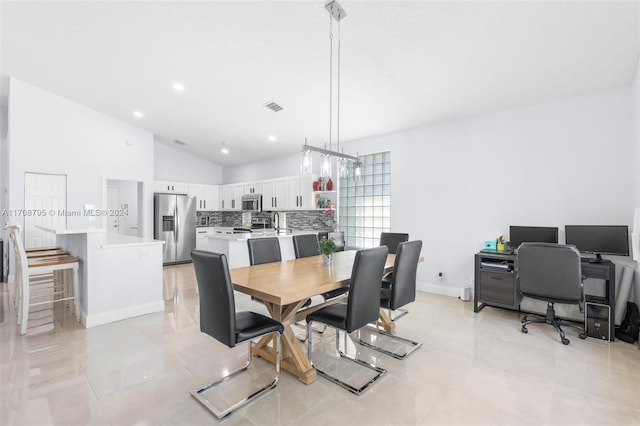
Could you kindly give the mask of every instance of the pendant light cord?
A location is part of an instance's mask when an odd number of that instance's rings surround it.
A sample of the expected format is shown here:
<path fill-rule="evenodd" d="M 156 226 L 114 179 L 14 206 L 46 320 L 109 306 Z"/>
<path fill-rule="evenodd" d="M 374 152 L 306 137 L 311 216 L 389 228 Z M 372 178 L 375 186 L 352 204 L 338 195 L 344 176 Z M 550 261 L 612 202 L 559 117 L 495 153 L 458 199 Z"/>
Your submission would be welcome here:
<path fill-rule="evenodd" d="M 329 13 L 329 29 L 330 51 L 330 106 L 329 129 L 329 150 L 333 149 L 332 148 L 332 120 L 333 114 L 332 110 L 333 104 L 333 46 L 332 17 Z"/>

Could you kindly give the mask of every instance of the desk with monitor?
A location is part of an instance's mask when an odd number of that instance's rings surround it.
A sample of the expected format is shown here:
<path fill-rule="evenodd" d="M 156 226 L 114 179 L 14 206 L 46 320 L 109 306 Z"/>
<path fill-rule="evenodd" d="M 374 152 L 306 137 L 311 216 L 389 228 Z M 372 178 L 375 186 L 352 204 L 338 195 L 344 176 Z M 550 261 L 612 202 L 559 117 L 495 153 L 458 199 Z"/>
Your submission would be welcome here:
<path fill-rule="evenodd" d="M 516 280 L 517 272 L 517 257 L 514 253 L 508 254 L 493 252 L 481 251 L 475 255 L 474 313 L 480 312 L 486 305 L 515 310 L 520 310 L 521 298 Z M 597 263 L 590 263 L 588 259 L 584 259 L 581 263 L 582 273 L 587 278 L 601 279 L 605 281 L 605 297 L 585 294 L 585 301 L 608 305 L 610 309 L 610 318 L 615 318 L 615 264 L 609 260 L 603 260 Z M 609 324 L 610 331 L 609 336 L 613 342 L 615 324 L 613 320 Z"/>
<path fill-rule="evenodd" d="M 602 259 L 601 254 L 629 255 L 628 226 L 600 226 L 566 225 L 565 230 L 567 244 L 575 245 L 581 252 L 596 254 L 595 258 L 582 258 L 581 269 L 584 277 L 605 280 L 605 296 L 585 294 L 585 302 L 608 305 L 610 309 L 609 333 L 610 339 L 614 341 L 616 284 L 615 277 L 615 264 L 609 260 Z M 483 250 L 475 255 L 474 306 L 474 313 L 482 310 L 486 305 L 515 310 L 519 310 L 522 297 L 519 293 L 517 281 L 517 256 L 513 251 L 501 252 L 493 250 Z M 510 237 L 515 247 L 524 242 L 546 242 L 557 243 L 557 228 L 530 227 L 512 227 L 510 229 Z"/>

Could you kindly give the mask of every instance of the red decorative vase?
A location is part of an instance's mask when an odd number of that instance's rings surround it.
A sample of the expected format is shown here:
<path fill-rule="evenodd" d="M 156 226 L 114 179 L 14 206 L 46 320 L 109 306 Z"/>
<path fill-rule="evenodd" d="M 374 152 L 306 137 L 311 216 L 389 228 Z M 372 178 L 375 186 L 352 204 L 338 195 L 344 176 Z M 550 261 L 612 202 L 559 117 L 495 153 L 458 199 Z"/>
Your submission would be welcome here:
<path fill-rule="evenodd" d="M 328 179 L 326 186 L 328 191 L 332 191 L 333 189 L 333 183 L 331 179 L 329 177 L 329 181 Z"/>
<path fill-rule="evenodd" d="M 320 185 L 319 181 L 314 181 L 312 185 L 313 186 L 313 190 L 315 191 L 319 191 L 320 189 Z"/>

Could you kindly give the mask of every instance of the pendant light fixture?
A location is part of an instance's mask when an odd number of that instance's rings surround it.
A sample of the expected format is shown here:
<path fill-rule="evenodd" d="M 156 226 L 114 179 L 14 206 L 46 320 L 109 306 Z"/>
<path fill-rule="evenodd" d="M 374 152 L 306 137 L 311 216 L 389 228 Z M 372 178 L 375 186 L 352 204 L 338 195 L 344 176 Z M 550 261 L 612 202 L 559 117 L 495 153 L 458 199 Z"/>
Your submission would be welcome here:
<path fill-rule="evenodd" d="M 349 172 L 348 162 L 354 162 L 354 170 L 361 170 L 362 164 L 357 157 L 345 154 L 340 149 L 340 22 L 346 15 L 345 10 L 339 5 L 337 1 L 333 0 L 325 3 L 325 8 L 329 14 L 330 61 L 329 126 L 329 139 L 328 150 L 326 143 L 324 149 L 308 145 L 306 139 L 301 151 L 300 169 L 302 174 L 311 173 L 311 151 L 321 153 L 321 164 L 320 173 L 323 178 L 330 178 L 332 174 L 332 157 L 336 157 L 337 172 L 339 176 L 343 178 L 348 176 Z M 333 133 L 333 118 L 334 114 L 333 107 L 334 101 L 333 96 L 334 82 L 333 47 L 334 43 L 333 38 L 333 21 L 338 22 L 336 84 L 337 88 L 336 117 L 336 133 L 337 151 L 332 151 Z M 361 166 L 355 167 L 357 163 Z"/>

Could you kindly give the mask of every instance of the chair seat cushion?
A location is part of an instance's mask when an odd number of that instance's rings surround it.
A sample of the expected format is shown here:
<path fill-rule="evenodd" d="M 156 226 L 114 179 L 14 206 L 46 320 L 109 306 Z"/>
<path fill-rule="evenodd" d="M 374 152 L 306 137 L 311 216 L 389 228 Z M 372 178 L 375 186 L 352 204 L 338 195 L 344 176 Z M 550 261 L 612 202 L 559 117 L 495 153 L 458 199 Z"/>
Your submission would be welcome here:
<path fill-rule="evenodd" d="M 348 287 L 344 287 L 321 294 L 321 295 L 325 300 L 340 296 L 348 292 Z"/>
<path fill-rule="evenodd" d="M 307 315 L 306 319 L 307 323 L 313 321 L 321 322 L 330 326 L 341 329 L 346 329 L 347 304 L 335 303 L 337 304 L 330 305 L 326 307 Z"/>
<path fill-rule="evenodd" d="M 266 316 L 253 312 L 246 311 L 248 312 L 236 312 L 236 343 L 240 343 L 247 340 L 272 332 L 278 332 L 282 333 L 284 329 L 283 325 L 279 322 Z"/>

